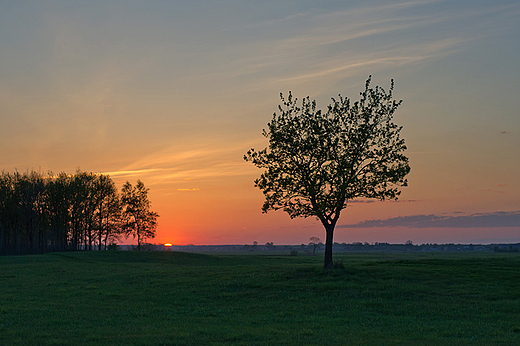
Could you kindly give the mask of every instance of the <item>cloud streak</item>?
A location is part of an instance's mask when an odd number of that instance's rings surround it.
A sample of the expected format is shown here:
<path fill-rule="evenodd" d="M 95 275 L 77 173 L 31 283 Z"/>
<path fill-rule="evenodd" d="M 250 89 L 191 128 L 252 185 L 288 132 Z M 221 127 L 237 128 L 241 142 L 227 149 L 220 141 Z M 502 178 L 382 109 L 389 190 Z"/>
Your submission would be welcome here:
<path fill-rule="evenodd" d="M 468 216 L 441 216 L 432 214 L 428 215 L 417 215 L 375 220 L 367 220 L 356 224 L 338 225 L 337 228 L 368 228 L 391 227 L 426 228 L 487 228 L 510 227 L 520 227 L 520 211 L 506 212 L 499 211 L 491 213 L 482 213 L 472 214 Z"/>
<path fill-rule="evenodd" d="M 382 70 L 393 69 L 449 56 L 464 48 L 464 44 L 482 37 L 482 33 L 476 28 L 482 20 L 520 9 L 518 5 L 490 6 L 478 9 L 454 9 L 448 12 L 438 5 L 444 1 L 407 1 L 388 4 L 360 6 L 338 11 L 324 12 L 314 9 L 268 22 L 269 26 L 279 28 L 284 34 L 275 38 L 266 36 L 264 40 L 243 43 L 235 52 L 239 59 L 234 61 L 231 71 L 225 70 L 228 77 L 246 79 L 254 82 L 254 86 L 265 85 L 290 85 L 293 89 L 295 84 L 309 83 L 326 85 L 356 75 L 364 75 Z M 441 29 L 465 20 L 464 30 L 448 33 Z M 370 48 L 366 48 L 361 42 L 372 41 Z M 303 21 L 307 24 L 302 27 L 297 24 Z M 261 26 L 262 22 L 253 24 Z"/>
<path fill-rule="evenodd" d="M 244 162 L 242 158 L 247 149 L 258 144 L 258 141 L 250 141 L 238 144 L 226 145 L 215 143 L 199 144 L 180 147 L 173 145 L 168 148 L 154 152 L 117 171 L 104 173 L 111 176 L 128 179 L 133 177 L 146 180 L 149 184 L 183 183 L 187 180 L 200 179 L 206 180 L 221 177 L 228 177 L 248 175 L 258 172 L 255 167 Z M 180 189 L 177 191 L 195 191 L 192 189 Z"/>
<path fill-rule="evenodd" d="M 133 176 L 138 175 L 151 173 L 159 171 L 159 169 L 140 169 L 136 170 L 126 170 L 107 172 L 102 173 L 113 177 L 116 176 Z"/>

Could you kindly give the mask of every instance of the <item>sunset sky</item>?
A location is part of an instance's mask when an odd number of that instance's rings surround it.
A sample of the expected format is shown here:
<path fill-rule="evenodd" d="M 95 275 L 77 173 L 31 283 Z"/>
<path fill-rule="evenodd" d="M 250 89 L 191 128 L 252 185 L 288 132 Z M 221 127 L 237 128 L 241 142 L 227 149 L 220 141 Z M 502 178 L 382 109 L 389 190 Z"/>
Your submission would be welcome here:
<path fill-rule="evenodd" d="M 110 174 L 119 187 L 126 181 L 142 180 L 149 189 L 153 209 L 161 215 L 155 243 L 194 244 L 308 243 L 312 235 L 324 239 L 324 228 L 314 219 L 291 219 L 281 211 L 262 214 L 263 195 L 252 183 L 261 172 L 242 157 L 249 148 L 262 149 L 267 143 L 261 133 L 279 104 L 279 93 L 291 92 L 300 99 L 309 95 L 323 110 L 338 93 L 356 100 L 369 74 L 373 76 L 373 84 L 388 88 L 391 79 L 395 79 L 395 98 L 404 100 L 394 119 L 402 126 L 412 170 L 399 202 L 359 201 L 344 210 L 335 233 L 336 242 L 447 243 L 520 242 L 520 1 L 457 0 L 351 1 L 109 1 L 21 1 L 0 1 L 0 170 L 72 172 L 77 170 Z"/>

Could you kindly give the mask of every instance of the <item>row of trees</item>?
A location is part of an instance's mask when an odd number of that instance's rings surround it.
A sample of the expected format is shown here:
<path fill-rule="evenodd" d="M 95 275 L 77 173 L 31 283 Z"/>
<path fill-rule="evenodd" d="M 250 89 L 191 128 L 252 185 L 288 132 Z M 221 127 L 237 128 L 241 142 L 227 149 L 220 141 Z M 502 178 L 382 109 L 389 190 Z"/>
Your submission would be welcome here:
<path fill-rule="evenodd" d="M 24 173 L 9 173 L 3 172 L 0 176 L 0 255 L 41 253 L 54 251 L 107 249 L 107 245 L 123 237 L 131 236 L 138 239 L 138 249 L 143 239 L 155 237 L 158 214 L 152 211 L 148 197 L 148 190 L 140 180 L 135 186 L 126 181 L 120 193 L 111 178 L 107 175 L 79 171 L 73 174 L 44 175 L 36 172 Z"/>

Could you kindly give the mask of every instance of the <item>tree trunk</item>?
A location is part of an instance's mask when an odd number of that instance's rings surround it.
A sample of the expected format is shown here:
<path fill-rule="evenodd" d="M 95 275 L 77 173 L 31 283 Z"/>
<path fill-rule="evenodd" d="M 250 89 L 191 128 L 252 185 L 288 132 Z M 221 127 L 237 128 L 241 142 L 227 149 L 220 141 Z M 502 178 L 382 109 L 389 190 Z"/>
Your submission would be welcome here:
<path fill-rule="evenodd" d="M 102 249 L 102 240 L 103 230 L 102 221 L 100 221 L 99 229 L 98 233 L 99 231 L 98 246 L 98 250 L 101 251 Z"/>
<path fill-rule="evenodd" d="M 92 235 L 92 227 L 90 224 L 88 227 L 88 235 L 87 233 L 88 239 L 88 251 L 91 251 L 92 249 L 92 240 L 93 242 Z"/>
<path fill-rule="evenodd" d="M 326 233 L 325 255 L 324 262 L 324 267 L 325 269 L 329 269 L 333 267 L 332 254 L 333 239 L 334 227 L 336 225 L 325 225 Z"/>

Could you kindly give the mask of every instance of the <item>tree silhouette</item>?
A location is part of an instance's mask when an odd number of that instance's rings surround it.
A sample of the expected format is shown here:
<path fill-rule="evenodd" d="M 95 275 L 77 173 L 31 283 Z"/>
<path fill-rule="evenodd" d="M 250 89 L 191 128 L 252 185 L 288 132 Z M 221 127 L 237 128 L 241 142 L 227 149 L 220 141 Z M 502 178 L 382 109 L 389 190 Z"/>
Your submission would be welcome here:
<path fill-rule="evenodd" d="M 122 213 L 121 203 L 117 189 L 114 183 L 108 176 L 100 175 L 94 185 L 96 200 L 96 207 L 94 216 L 96 229 L 96 234 L 98 242 L 98 250 L 102 249 L 103 244 L 105 249 L 107 249 L 107 245 L 110 240 L 114 241 L 122 231 L 121 228 L 121 211 Z"/>
<path fill-rule="evenodd" d="M 0 255 L 17 254 L 42 253 L 52 251 L 87 250 L 107 248 L 107 244 L 116 240 L 122 231 L 121 200 L 112 178 L 106 175 L 78 171 L 74 174 L 63 173 L 43 175 L 37 172 L 15 173 L 0 172 Z M 138 232 L 146 238 L 155 232 L 157 213 L 148 213 L 144 228 Z M 147 198 L 147 190 L 141 182 L 136 188 L 136 198 L 145 206 L 150 204 Z"/>
<path fill-rule="evenodd" d="M 122 186 L 121 201 L 123 207 L 122 214 L 122 226 L 123 232 L 137 239 L 138 244 L 137 249 L 141 251 L 141 242 L 148 238 L 154 238 L 156 230 L 158 214 L 150 210 L 151 204 L 148 198 L 148 190 L 142 181 L 138 180 L 136 186 L 134 186 L 128 181 Z"/>
<path fill-rule="evenodd" d="M 309 245 L 312 245 L 313 247 L 313 257 L 315 254 L 316 249 L 320 243 L 320 239 L 317 237 L 312 237 L 311 236 Z"/>
<path fill-rule="evenodd" d="M 332 255 L 333 233 L 341 212 L 354 198 L 397 199 L 400 193 L 399 188 L 408 184 L 405 177 L 409 172 L 408 158 L 401 153 L 406 150 L 404 139 L 400 139 L 401 128 L 392 122 L 394 114 L 401 102 L 392 99 L 394 84 L 392 79 L 389 93 L 380 87 L 370 88 L 371 77 L 369 77 L 359 100 L 351 104 L 350 99 L 340 96 L 337 100 L 333 98 L 326 112 L 316 109 L 316 103 L 307 97 L 303 99 L 300 107 L 290 91 L 287 99 L 280 94 L 282 104 L 262 133 L 268 140 L 268 147 L 259 151 L 249 150 L 243 158 L 265 171 L 255 181 L 255 185 L 266 195 L 262 211 L 283 209 L 291 218 L 300 217 L 316 217 L 324 226 L 326 233 L 326 243 L 324 264 L 325 268 L 332 268 Z"/>
<path fill-rule="evenodd" d="M 51 246 L 48 251 L 56 251 L 69 249 L 69 241 L 71 218 L 71 202 L 72 198 L 71 181 L 71 177 L 65 173 L 62 172 L 55 176 L 48 179 L 46 208 L 48 220 L 50 228 L 50 235 L 49 235 Z"/>

